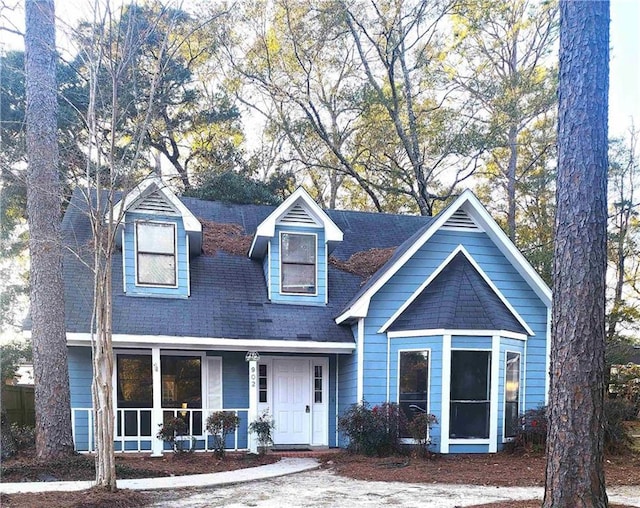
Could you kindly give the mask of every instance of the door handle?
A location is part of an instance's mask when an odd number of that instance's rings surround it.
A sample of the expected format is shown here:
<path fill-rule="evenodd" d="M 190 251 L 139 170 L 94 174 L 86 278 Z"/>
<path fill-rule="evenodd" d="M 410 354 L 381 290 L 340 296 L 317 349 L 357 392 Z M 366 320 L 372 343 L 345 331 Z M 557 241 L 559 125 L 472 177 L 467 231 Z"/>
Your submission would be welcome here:
<path fill-rule="evenodd" d="M 310 405 L 306 405 L 305 410 L 306 413 L 310 413 Z"/>

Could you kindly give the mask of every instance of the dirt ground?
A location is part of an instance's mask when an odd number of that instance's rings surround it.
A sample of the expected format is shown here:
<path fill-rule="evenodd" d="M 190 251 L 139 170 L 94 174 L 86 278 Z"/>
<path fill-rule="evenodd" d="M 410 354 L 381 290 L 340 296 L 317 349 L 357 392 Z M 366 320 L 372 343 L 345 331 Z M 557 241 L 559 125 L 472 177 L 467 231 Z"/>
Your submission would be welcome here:
<path fill-rule="evenodd" d="M 323 469 L 345 477 L 368 481 L 403 482 L 418 484 L 467 484 L 481 486 L 516 487 L 542 486 L 544 482 L 545 457 L 538 454 L 512 454 L 437 456 L 430 459 L 408 457 L 368 458 L 339 452 L 319 455 Z M 224 460 L 218 460 L 211 454 L 198 453 L 181 457 L 169 455 L 161 458 L 133 455 L 118 456 L 118 478 L 130 478 L 205 473 L 249 467 L 279 460 L 279 455 L 269 454 L 261 459 L 241 454 L 228 454 Z M 123 490 L 113 493 L 92 489 L 91 491 L 35 494 L 1 495 L 0 506 L 17 508 L 39 506 L 54 508 L 63 507 L 104 507 L 125 508 L 150 505 L 166 499 L 166 494 Z M 52 464 L 45 468 L 37 467 L 30 455 L 7 461 L 2 464 L 2 482 L 34 481 L 55 478 L 59 480 L 93 479 L 92 457 L 78 456 L 64 464 Z M 607 486 L 633 485 L 640 486 L 640 454 L 608 457 L 606 465 Z M 541 505 L 539 501 L 515 501 L 481 506 L 492 508 L 528 508 Z M 178 498 L 192 494 L 187 491 L 174 493 L 171 497 Z"/>

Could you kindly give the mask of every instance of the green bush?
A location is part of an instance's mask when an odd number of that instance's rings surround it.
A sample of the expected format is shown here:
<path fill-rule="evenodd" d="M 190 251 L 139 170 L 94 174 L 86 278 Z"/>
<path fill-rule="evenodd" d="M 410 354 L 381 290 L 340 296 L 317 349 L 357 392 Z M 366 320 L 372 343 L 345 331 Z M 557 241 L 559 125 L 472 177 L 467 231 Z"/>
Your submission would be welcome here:
<path fill-rule="evenodd" d="M 633 416 L 635 405 L 626 400 L 620 399 L 605 400 L 604 407 L 604 446 L 606 451 L 613 454 L 624 453 L 629 450 L 632 441 L 623 423 Z M 544 451 L 546 444 L 548 415 L 546 406 L 525 412 L 521 417 L 519 429 L 511 448 L 516 450 L 537 451 Z"/>
<path fill-rule="evenodd" d="M 186 439 L 187 435 L 187 425 L 184 419 L 177 417 L 173 417 L 166 420 L 161 425 L 156 437 L 171 445 L 175 453 L 193 452 L 193 448 L 194 438 Z"/>
<path fill-rule="evenodd" d="M 624 425 L 625 421 L 634 419 L 635 415 L 635 405 L 629 401 L 624 399 L 611 399 L 605 401 L 604 408 L 605 417 L 604 436 L 605 449 L 608 453 L 615 454 L 621 454 L 629 451 L 633 442 Z"/>
<path fill-rule="evenodd" d="M 218 458 L 223 458 L 225 453 L 225 446 L 226 438 L 229 434 L 234 432 L 239 427 L 240 421 L 239 417 L 233 412 L 220 411 L 212 413 L 206 420 L 206 430 L 213 436 L 214 442 L 214 452 Z"/>
<path fill-rule="evenodd" d="M 18 450 L 23 450 L 35 448 L 35 428 L 30 426 L 13 423 L 11 425 L 11 434 L 15 442 L 16 446 Z"/>
<path fill-rule="evenodd" d="M 396 403 L 386 403 L 372 408 L 364 401 L 362 404 L 353 404 L 339 419 L 339 427 L 346 435 L 349 441 L 348 448 L 351 452 L 367 455 L 386 456 L 400 451 L 401 446 L 400 441 L 401 429 L 405 428 L 407 423 L 404 413 Z"/>

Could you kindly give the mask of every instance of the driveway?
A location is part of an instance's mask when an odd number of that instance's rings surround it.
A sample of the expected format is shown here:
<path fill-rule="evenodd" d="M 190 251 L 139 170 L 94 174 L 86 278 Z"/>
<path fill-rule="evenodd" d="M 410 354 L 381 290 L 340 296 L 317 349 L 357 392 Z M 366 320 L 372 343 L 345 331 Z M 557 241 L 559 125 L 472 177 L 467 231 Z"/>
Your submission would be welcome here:
<path fill-rule="evenodd" d="M 191 491 L 174 491 L 166 494 L 165 498 L 152 506 L 159 507 L 193 508 L 216 507 L 301 507 L 341 507 L 356 508 L 388 506 L 413 507 L 426 505 L 432 508 L 452 508 L 484 503 L 513 500 L 542 499 L 543 489 L 538 487 L 488 487 L 434 484 L 430 485 L 393 482 L 371 482 L 354 480 L 335 475 L 328 470 L 317 470 L 262 481 Z M 619 487 L 609 489 L 609 501 L 640 507 L 640 487 Z"/>

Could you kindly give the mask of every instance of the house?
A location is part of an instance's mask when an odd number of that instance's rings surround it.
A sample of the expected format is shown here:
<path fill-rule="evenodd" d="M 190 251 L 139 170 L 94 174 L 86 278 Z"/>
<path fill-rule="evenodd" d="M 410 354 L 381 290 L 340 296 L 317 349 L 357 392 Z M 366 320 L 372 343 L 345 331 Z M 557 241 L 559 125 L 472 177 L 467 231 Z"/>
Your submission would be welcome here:
<path fill-rule="evenodd" d="M 210 412 L 221 409 L 237 412 L 242 424 L 227 444 L 230 449 L 255 449 L 254 439 L 247 431 L 248 423 L 267 410 L 275 420 L 274 443 L 281 447 L 333 447 L 345 445 L 336 420 L 350 405 L 364 401 L 372 405 L 387 401 L 399 403 L 410 417 L 417 408 L 435 414 L 439 422 L 432 431 L 432 450 L 443 453 L 495 452 L 515 434 L 514 419 L 520 412 L 546 403 L 551 292 L 470 191 L 465 191 L 435 218 L 321 209 L 301 187 L 278 206 L 237 205 L 178 197 L 157 178 L 150 176 L 116 205 L 125 215 L 118 227 L 120 246 L 113 263 L 113 339 L 116 371 L 113 382 L 117 420 L 116 450 L 162 453 L 164 444 L 154 436 L 165 417 L 180 415 L 186 419 L 197 449 L 209 446 L 203 423 Z M 68 250 L 64 266 L 71 398 L 76 449 L 89 450 L 93 447 L 91 399 L 91 334 L 92 277 L 81 261 L 90 254 L 91 233 L 83 194 L 76 192 L 62 225 Z"/>

